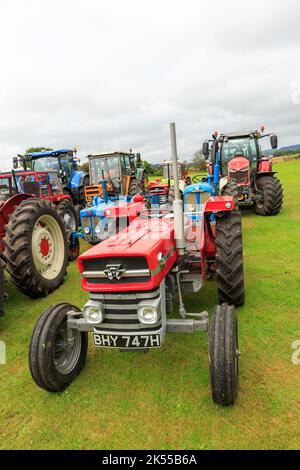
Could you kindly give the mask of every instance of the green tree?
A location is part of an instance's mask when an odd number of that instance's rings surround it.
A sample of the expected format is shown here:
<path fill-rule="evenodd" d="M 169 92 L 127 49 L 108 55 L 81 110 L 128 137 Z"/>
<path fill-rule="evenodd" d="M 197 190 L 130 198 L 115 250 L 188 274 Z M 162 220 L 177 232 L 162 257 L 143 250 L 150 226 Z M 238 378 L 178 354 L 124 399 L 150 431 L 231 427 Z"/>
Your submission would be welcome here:
<path fill-rule="evenodd" d="M 206 163 L 205 159 L 201 150 L 198 150 L 194 155 L 192 162 L 192 166 L 198 171 L 206 171 Z"/>
<path fill-rule="evenodd" d="M 30 153 L 32 153 L 44 151 L 52 151 L 53 149 L 49 147 L 39 146 L 41 147 L 30 147 L 25 150 L 25 154 Z"/>
<path fill-rule="evenodd" d="M 88 162 L 84 162 L 84 163 L 80 165 L 81 172 L 82 171 L 86 173 L 89 173 L 89 164 Z"/>

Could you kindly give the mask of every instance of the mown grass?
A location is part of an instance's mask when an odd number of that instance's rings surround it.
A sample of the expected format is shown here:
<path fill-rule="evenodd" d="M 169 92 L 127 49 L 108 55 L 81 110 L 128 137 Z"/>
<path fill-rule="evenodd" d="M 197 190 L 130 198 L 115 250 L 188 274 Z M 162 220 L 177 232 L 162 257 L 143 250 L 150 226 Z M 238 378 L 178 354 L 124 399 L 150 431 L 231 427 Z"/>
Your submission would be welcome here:
<path fill-rule="evenodd" d="M 247 296 L 246 305 L 238 311 L 241 355 L 239 397 L 235 407 L 224 409 L 213 404 L 210 397 L 206 336 L 199 333 L 193 336 L 169 335 L 162 350 L 144 354 L 124 354 L 114 351 L 95 351 L 91 344 L 86 367 L 74 384 L 63 394 L 51 395 L 37 388 L 30 377 L 27 364 L 28 344 L 33 327 L 40 313 L 52 303 L 66 301 L 82 306 L 88 296 L 80 288 L 80 281 L 75 262 L 71 265 L 64 285 L 46 299 L 34 301 L 21 295 L 9 284 L 9 299 L 6 303 L 6 316 L 0 320 L 0 338 L 7 344 L 7 364 L 0 366 L 0 409 L 1 449 L 232 449 L 299 449 L 300 437 L 300 366 L 292 365 L 292 342 L 300 339 L 300 221 L 299 212 L 300 190 L 300 161 L 276 165 L 285 190 L 285 203 L 283 212 L 275 218 L 261 218 L 254 215 L 251 210 L 243 210 L 244 254 Z M 211 310 L 217 301 L 215 281 L 209 281 L 199 295 L 186 297 L 186 305 L 190 311 Z"/>

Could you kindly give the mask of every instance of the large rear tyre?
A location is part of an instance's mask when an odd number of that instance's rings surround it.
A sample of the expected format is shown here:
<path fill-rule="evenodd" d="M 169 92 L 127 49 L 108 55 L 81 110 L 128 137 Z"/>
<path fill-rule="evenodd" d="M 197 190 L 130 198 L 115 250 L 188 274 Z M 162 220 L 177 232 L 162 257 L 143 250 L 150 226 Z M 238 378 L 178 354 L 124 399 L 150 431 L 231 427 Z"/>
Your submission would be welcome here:
<path fill-rule="evenodd" d="M 90 183 L 90 181 L 89 176 L 85 176 L 83 180 L 83 184 L 82 185 L 79 189 L 78 194 L 78 201 L 75 201 L 79 204 L 85 206 L 86 203 L 85 198 L 85 187 L 89 185 Z"/>
<path fill-rule="evenodd" d="M 239 358 L 238 341 L 238 325 L 234 307 L 223 304 L 215 307 L 210 323 L 209 330 L 209 352 L 210 372 L 212 399 L 217 404 L 225 406 L 230 406 L 234 404 L 236 400 L 238 391 Z"/>
<path fill-rule="evenodd" d="M 57 211 L 64 223 L 67 232 L 76 231 L 77 231 L 78 227 L 77 216 L 76 210 L 72 201 L 67 199 L 60 201 L 56 206 Z"/>
<path fill-rule="evenodd" d="M 170 186 L 169 191 L 167 199 L 168 203 L 172 206 L 175 199 L 175 191 L 174 187 L 171 187 Z M 180 198 L 183 199 L 183 194 L 181 190 L 180 191 Z"/>
<path fill-rule="evenodd" d="M 221 193 L 222 196 L 232 196 L 234 197 L 235 207 L 238 208 L 238 187 L 236 183 L 234 181 L 230 180 L 229 180 L 222 190 Z"/>
<path fill-rule="evenodd" d="M 239 210 L 235 210 L 223 216 L 216 219 L 216 268 L 218 292 L 220 302 L 236 306 L 243 306 L 245 299 L 243 261 L 242 228 L 241 219 L 241 214 Z"/>
<path fill-rule="evenodd" d="M 261 195 L 261 199 L 254 201 L 254 210 L 257 215 L 264 216 L 275 216 L 281 211 L 283 203 L 283 191 L 282 186 L 280 182 L 275 176 L 271 175 L 265 175 L 257 178 L 256 182 L 256 186 L 259 194 Z"/>
<path fill-rule="evenodd" d="M 50 392 L 60 392 L 64 390 L 72 383 L 83 368 L 86 360 L 88 344 L 88 334 L 67 327 L 67 312 L 72 311 L 79 311 L 75 306 L 68 304 L 58 304 L 51 307 L 42 314 L 35 327 L 31 338 L 29 354 L 29 366 L 32 377 L 36 384 L 43 389 Z"/>
<path fill-rule="evenodd" d="M 4 301 L 6 297 L 6 284 L 4 272 L 4 267 L 5 265 L 1 258 L 0 259 L 0 317 L 3 316 L 4 312 Z"/>
<path fill-rule="evenodd" d="M 4 254 L 7 261 L 6 269 L 10 273 L 12 281 L 21 292 L 34 298 L 47 295 L 59 287 L 63 282 L 68 261 L 68 257 L 67 234 L 62 219 L 58 214 L 54 205 L 41 199 L 28 199 L 21 203 L 10 216 L 9 222 L 6 227 L 5 246 L 5 250 Z"/>
<path fill-rule="evenodd" d="M 138 179 L 132 178 L 134 179 L 131 179 L 128 189 L 128 195 L 130 196 L 134 196 L 141 193 L 141 189 L 139 184 L 137 180 Z"/>

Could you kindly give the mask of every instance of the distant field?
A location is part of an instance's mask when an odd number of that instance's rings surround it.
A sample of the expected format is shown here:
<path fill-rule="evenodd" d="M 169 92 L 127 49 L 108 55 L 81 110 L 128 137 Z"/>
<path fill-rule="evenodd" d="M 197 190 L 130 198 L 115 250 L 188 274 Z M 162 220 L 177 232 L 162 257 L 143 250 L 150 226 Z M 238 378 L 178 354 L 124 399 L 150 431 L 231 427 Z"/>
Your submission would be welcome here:
<path fill-rule="evenodd" d="M 28 345 L 33 326 L 40 313 L 53 303 L 64 301 L 83 306 L 88 295 L 80 290 L 80 280 L 75 263 L 71 263 L 65 285 L 47 298 L 34 301 L 23 296 L 10 284 L 5 317 L 0 319 L 0 339 L 6 342 L 8 364 L 0 366 L 0 409 L 1 449 L 242 449 L 297 449 L 300 445 L 300 366 L 291 365 L 292 342 L 300 339 L 300 217 L 299 212 L 300 190 L 300 160 L 276 165 L 285 190 L 285 205 L 281 214 L 273 218 L 260 218 L 247 209 L 243 213 L 244 253 L 246 284 L 246 305 L 238 310 L 241 352 L 239 397 L 235 407 L 225 409 L 212 404 L 210 393 L 206 337 L 200 333 L 193 336 L 169 335 L 162 350 L 144 354 L 123 354 L 112 351 L 96 351 L 90 346 L 86 368 L 72 386 L 63 394 L 51 395 L 38 389 L 31 379 L 27 364 Z M 186 297 L 186 306 L 191 311 L 211 310 L 217 301 L 215 281 L 209 281 L 199 295 Z"/>

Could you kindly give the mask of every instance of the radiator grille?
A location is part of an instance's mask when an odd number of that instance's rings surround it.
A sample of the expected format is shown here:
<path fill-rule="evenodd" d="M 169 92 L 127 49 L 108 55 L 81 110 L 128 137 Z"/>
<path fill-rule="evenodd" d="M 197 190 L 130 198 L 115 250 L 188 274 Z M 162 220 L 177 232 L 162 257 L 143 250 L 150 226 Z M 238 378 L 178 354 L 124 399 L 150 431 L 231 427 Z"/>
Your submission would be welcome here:
<path fill-rule="evenodd" d="M 161 328 L 161 319 L 156 325 L 143 325 L 138 321 L 137 308 L 139 303 L 146 300 L 151 300 L 158 299 L 160 295 L 160 288 L 154 290 L 130 294 L 126 292 L 121 292 L 117 294 L 91 294 L 90 296 L 91 300 L 99 300 L 104 304 L 105 312 L 105 318 L 104 322 L 95 328 L 100 331 L 110 331 L 112 332 L 117 330 L 127 332 L 156 330 Z M 123 297 L 120 301 L 119 297 Z"/>

